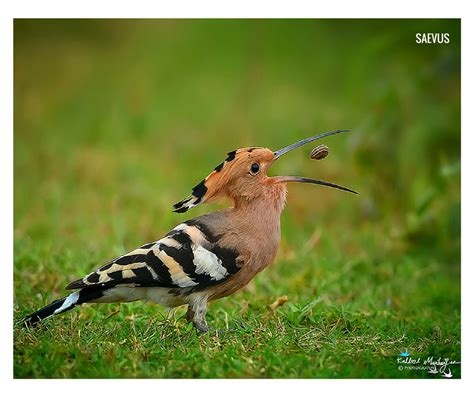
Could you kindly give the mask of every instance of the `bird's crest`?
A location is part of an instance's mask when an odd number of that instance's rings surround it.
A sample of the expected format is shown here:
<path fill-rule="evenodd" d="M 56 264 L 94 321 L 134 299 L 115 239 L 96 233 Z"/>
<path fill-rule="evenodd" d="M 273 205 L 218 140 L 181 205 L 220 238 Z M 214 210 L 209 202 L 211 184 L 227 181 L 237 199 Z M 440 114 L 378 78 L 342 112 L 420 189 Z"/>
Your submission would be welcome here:
<path fill-rule="evenodd" d="M 192 195 L 173 205 L 174 212 L 183 213 L 196 206 L 202 203 L 211 201 L 217 198 L 218 194 L 227 183 L 231 174 L 232 166 L 238 163 L 246 157 L 245 154 L 250 153 L 256 149 L 262 149 L 255 147 L 250 147 L 246 148 L 241 148 L 227 153 L 227 157 L 223 162 L 216 166 L 212 172 L 192 189 Z"/>

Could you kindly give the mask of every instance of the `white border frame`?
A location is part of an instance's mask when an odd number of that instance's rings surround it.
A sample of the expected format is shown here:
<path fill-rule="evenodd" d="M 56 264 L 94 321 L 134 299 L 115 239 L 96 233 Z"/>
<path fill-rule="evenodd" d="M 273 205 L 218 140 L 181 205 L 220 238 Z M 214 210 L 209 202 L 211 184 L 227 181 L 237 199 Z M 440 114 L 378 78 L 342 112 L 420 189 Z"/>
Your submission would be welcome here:
<path fill-rule="evenodd" d="M 355 2 L 326 2 L 319 4 L 315 1 L 251 1 L 227 2 L 214 0 L 162 2 L 137 0 L 130 2 L 119 0 L 108 2 L 85 0 L 79 2 L 55 1 L 4 1 L 0 6 L 1 23 L 0 38 L 0 106 L 1 140 L 0 149 L 1 175 L 0 240 L 3 263 L 1 273 L 4 282 L 0 291 L 0 333 L 0 381 L 5 392 L 21 396 L 25 393 L 41 396 L 65 395 L 82 397 L 84 393 L 125 396 L 139 392 L 159 394 L 202 394 L 208 396 L 227 394 L 257 394 L 288 395 L 304 391 L 314 394 L 332 394 L 337 393 L 393 396 L 406 395 L 464 395 L 467 388 L 473 389 L 471 381 L 473 345 L 471 339 L 474 334 L 471 304 L 472 300 L 473 258 L 470 246 L 474 232 L 472 224 L 473 219 L 471 205 L 474 201 L 471 174 L 473 159 L 469 152 L 473 147 L 472 97 L 473 87 L 472 71 L 474 67 L 471 53 L 473 35 L 472 18 L 469 12 L 469 2 L 455 1 L 435 1 L 417 2 L 404 0 L 390 3 L 360 0 Z M 229 380 L 200 381 L 196 380 L 119 380 L 111 381 L 89 380 L 13 380 L 13 183 L 13 18 L 137 18 L 144 17 L 167 18 L 235 18 L 239 17 L 268 18 L 462 18 L 462 122 L 462 203 L 468 203 L 462 206 L 462 282 L 462 380 L 249 380 L 245 381 Z"/>

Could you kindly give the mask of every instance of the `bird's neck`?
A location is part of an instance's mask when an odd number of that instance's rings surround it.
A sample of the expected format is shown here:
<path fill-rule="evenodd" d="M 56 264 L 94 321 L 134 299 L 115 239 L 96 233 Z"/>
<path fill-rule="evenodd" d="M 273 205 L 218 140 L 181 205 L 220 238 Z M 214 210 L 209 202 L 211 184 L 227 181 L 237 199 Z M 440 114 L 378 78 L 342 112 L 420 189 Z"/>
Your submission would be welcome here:
<path fill-rule="evenodd" d="M 285 204 L 286 198 L 286 186 L 279 184 L 269 186 L 262 196 L 256 197 L 251 200 L 237 201 L 233 209 L 230 210 L 234 232 L 238 234 L 244 246 L 252 247 L 253 257 L 255 260 L 255 271 L 259 271 L 264 267 L 270 265 L 273 261 L 276 255 L 280 241 L 280 216 Z"/>
<path fill-rule="evenodd" d="M 286 200 L 287 190 L 285 184 L 272 184 L 265 187 L 261 194 L 255 197 L 250 200 L 246 198 L 234 198 L 234 206 L 233 210 L 234 214 L 240 218 L 246 218 L 253 223 L 256 222 L 260 223 L 265 222 L 272 224 L 274 221 L 279 223 L 280 215 L 284 208 Z"/>

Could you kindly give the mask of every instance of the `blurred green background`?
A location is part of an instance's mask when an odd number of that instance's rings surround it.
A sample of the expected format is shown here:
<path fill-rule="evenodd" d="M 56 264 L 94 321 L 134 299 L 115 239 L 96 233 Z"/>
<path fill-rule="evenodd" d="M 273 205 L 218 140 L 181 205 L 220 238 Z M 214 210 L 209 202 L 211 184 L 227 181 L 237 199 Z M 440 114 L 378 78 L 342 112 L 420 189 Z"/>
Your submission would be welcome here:
<path fill-rule="evenodd" d="M 409 348 L 420 356 L 443 355 L 460 360 L 460 20 L 16 20 L 14 26 L 14 161 L 15 315 L 17 319 L 47 302 L 62 297 L 64 285 L 114 257 L 145 242 L 156 240 L 181 221 L 223 206 L 202 206 L 185 215 L 171 213 L 171 205 L 188 195 L 189 190 L 225 158 L 227 151 L 246 146 L 263 146 L 276 149 L 320 132 L 350 127 L 352 133 L 325 139 L 331 154 L 321 163 L 308 160 L 310 145 L 291 153 L 274 165 L 273 174 L 305 175 L 348 186 L 360 192 L 359 196 L 315 186 L 290 186 L 287 207 L 282 216 L 282 243 L 275 266 L 258 276 L 245 291 L 210 306 L 210 322 L 217 326 L 240 317 L 262 331 L 262 338 L 277 334 L 282 326 L 293 330 L 265 342 L 272 349 L 247 351 L 250 335 L 220 337 L 218 342 L 208 336 L 189 339 L 189 352 L 170 353 L 179 335 L 171 332 L 169 348 L 128 345 L 138 326 L 145 328 L 159 308 L 144 304 L 89 306 L 51 321 L 36 333 L 15 328 L 15 377 L 420 377 L 428 374 L 398 371 L 394 360 L 400 349 Z M 94 357 L 83 350 L 93 346 L 97 330 L 118 327 L 127 342 L 119 347 L 117 330 L 107 336 L 112 352 Z M 450 32 L 450 44 L 416 44 L 414 35 L 419 32 Z M 265 308 L 281 295 L 288 295 L 289 302 L 268 318 Z M 296 353 L 290 347 L 309 332 L 317 332 L 302 352 Z M 109 353 L 124 360 L 108 372 L 100 364 Z M 203 367 L 197 364 L 205 361 L 232 364 Z M 185 330 L 184 321 L 163 324 Z M 67 333 L 71 337 L 58 344 L 57 335 Z M 237 338 L 243 350 L 234 347 Z M 120 313 L 105 319 L 120 308 Z"/>

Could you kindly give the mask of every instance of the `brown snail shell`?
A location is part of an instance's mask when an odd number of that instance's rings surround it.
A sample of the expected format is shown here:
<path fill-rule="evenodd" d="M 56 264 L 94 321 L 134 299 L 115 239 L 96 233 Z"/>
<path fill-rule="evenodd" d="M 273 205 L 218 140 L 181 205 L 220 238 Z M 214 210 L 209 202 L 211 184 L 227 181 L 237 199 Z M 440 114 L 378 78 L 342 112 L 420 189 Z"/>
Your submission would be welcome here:
<path fill-rule="evenodd" d="M 329 153 L 329 149 L 326 145 L 322 144 L 313 149 L 310 154 L 310 158 L 314 160 L 319 160 L 323 159 L 327 157 Z"/>

